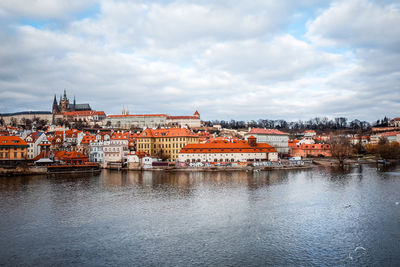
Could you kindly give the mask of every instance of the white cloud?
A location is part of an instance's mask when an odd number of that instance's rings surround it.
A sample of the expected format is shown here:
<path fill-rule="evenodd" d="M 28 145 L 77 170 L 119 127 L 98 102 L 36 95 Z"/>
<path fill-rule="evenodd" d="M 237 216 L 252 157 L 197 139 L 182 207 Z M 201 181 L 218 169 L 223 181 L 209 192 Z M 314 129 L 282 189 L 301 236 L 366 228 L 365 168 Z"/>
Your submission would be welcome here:
<path fill-rule="evenodd" d="M 242 1 L 169 1 L 136 2 L 128 1 L 100 1 L 98 13 L 80 19 L 74 18 L 74 10 L 85 10 L 84 6 L 71 6 L 64 11 L 70 15 L 61 27 L 37 27 L 15 22 L 22 16 L 37 18 L 51 18 L 67 1 L 56 7 L 41 1 L 42 14 L 34 9 L 30 13 L 21 8 L 19 3 L 0 5 L 0 11 L 13 17 L 0 30 L 0 91 L 0 112 L 8 112 L 26 109 L 50 109 L 54 92 L 60 94 L 65 87 L 71 97 L 75 94 L 78 102 L 89 102 L 93 108 L 112 114 L 119 113 L 123 105 L 133 113 L 146 113 L 191 114 L 198 108 L 204 119 L 249 119 L 268 118 L 305 119 L 316 116 L 343 114 L 364 119 L 385 115 L 392 116 L 399 108 L 399 99 L 393 96 L 399 89 L 398 55 L 387 49 L 365 49 L 354 39 L 339 38 L 330 31 L 336 18 L 331 13 L 347 3 L 332 4 L 309 24 L 307 39 L 301 39 L 286 32 L 292 18 L 300 14 L 304 16 L 315 13 L 305 9 L 317 3 L 313 1 L 298 1 L 294 4 L 286 1 L 253 1 L 249 3 Z M 349 53 L 333 53 L 323 47 L 327 40 L 333 44 L 350 46 Z M 351 5 L 371 6 L 379 12 L 389 7 L 357 1 Z M 389 48 L 396 43 L 397 37 L 391 38 L 385 35 L 384 47 Z M 350 10 L 341 17 L 344 21 L 348 20 Z M 377 101 L 386 102 L 385 106 L 376 105 Z M 357 32 L 361 26 L 354 26 L 353 32 Z M 380 41 L 375 41 L 375 46 L 381 46 Z M 306 25 L 296 25 L 300 28 Z"/>
<path fill-rule="evenodd" d="M 334 3 L 318 17 L 313 21 L 309 23 L 307 37 L 315 43 L 323 46 L 327 46 L 331 45 L 336 46 L 377 48 L 384 48 L 399 51 L 400 43 L 400 14 L 400 10 L 399 6 L 393 5 L 382 5 L 377 2 L 370 2 L 366 0 L 355 0 L 347 1 L 347 0 Z"/>

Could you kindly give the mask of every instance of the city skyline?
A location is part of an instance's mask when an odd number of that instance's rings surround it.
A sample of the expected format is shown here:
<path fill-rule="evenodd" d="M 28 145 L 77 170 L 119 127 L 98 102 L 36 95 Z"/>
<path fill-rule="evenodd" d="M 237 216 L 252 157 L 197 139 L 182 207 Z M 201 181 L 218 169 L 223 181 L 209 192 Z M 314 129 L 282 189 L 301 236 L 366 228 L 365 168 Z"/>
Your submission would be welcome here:
<path fill-rule="evenodd" d="M 315 117 L 344 117 L 372 122 L 385 117 L 397 117 L 400 106 L 400 49 L 400 30 L 394 26 L 400 24 L 400 7 L 396 1 L 369 1 L 365 0 L 345 1 L 264 1 L 249 3 L 221 1 L 205 1 L 201 3 L 194 1 L 153 1 L 144 3 L 137 1 L 38 1 L 27 5 L 25 1 L 1 1 L 0 6 L 0 61 L 4 63 L 0 71 L 0 113 L 15 112 L 27 110 L 50 110 L 54 94 L 58 97 L 66 89 L 71 100 L 75 94 L 78 102 L 90 103 L 94 110 L 104 110 L 108 115 L 121 113 L 121 108 L 128 108 L 131 114 L 152 113 L 191 114 L 198 109 L 204 120 L 231 120 L 282 119 L 290 121 L 305 120 Z"/>

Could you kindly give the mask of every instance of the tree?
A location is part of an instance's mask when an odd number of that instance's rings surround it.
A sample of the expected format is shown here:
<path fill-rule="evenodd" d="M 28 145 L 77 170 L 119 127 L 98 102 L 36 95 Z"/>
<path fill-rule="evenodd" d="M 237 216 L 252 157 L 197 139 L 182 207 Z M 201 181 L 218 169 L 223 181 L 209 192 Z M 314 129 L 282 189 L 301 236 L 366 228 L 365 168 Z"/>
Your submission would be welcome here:
<path fill-rule="evenodd" d="M 340 164 L 338 165 L 343 168 L 345 159 L 349 158 L 353 153 L 353 150 L 348 139 L 343 135 L 336 135 L 330 137 L 330 141 L 332 157 L 336 158 Z"/>

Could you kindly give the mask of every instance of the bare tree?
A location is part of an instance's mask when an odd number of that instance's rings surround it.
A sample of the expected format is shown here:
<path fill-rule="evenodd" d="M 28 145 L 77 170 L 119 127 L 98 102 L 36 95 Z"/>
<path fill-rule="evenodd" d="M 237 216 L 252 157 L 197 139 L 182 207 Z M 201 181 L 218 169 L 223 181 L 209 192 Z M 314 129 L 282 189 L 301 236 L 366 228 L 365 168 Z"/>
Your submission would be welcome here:
<path fill-rule="evenodd" d="M 349 158 L 353 154 L 353 150 L 348 139 L 343 135 L 335 135 L 330 137 L 330 141 L 332 157 L 336 158 L 340 164 L 338 165 L 343 168 L 345 159 Z"/>

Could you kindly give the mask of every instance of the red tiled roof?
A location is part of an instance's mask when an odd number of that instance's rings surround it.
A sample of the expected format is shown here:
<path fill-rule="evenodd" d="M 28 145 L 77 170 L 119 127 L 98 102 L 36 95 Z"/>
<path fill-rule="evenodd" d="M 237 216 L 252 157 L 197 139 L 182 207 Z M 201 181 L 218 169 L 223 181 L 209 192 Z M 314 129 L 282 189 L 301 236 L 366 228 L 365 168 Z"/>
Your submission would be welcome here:
<path fill-rule="evenodd" d="M 90 116 L 99 115 L 106 116 L 105 112 L 103 111 L 95 111 L 92 110 L 88 111 L 76 111 L 68 112 L 64 112 L 63 115 L 70 116 Z"/>
<path fill-rule="evenodd" d="M 0 147 L 3 146 L 28 146 L 26 142 L 19 137 L 17 136 L 0 136 Z"/>
<path fill-rule="evenodd" d="M 82 139 L 81 144 L 89 144 L 91 142 L 96 140 L 96 136 L 89 135 L 85 135 Z"/>
<path fill-rule="evenodd" d="M 384 132 L 386 133 L 381 133 L 378 135 L 383 136 L 395 136 L 400 133 L 400 132 Z"/>
<path fill-rule="evenodd" d="M 106 117 L 111 118 L 117 117 L 115 118 L 122 117 L 168 117 L 168 115 L 164 114 L 143 114 L 137 115 L 138 114 L 134 115 L 109 115 Z"/>
<path fill-rule="evenodd" d="M 176 119 L 174 120 L 178 119 L 200 119 L 196 116 L 169 116 L 166 118 L 171 120 Z"/>
<path fill-rule="evenodd" d="M 206 143 L 196 144 L 189 144 L 181 149 L 180 153 L 201 153 L 199 154 L 205 153 L 209 154 L 210 153 L 260 153 L 277 152 L 275 148 L 265 143 L 257 143 L 256 146 L 250 146 L 249 143 L 243 140 L 234 142 L 222 141 L 215 141 Z"/>
<path fill-rule="evenodd" d="M 194 114 L 194 116 L 200 116 L 199 112 L 196 110 Z"/>
<path fill-rule="evenodd" d="M 279 135 L 288 135 L 287 133 L 280 131 L 276 129 L 269 129 L 257 128 L 253 128 L 252 130 L 245 134 L 262 134 Z"/>

